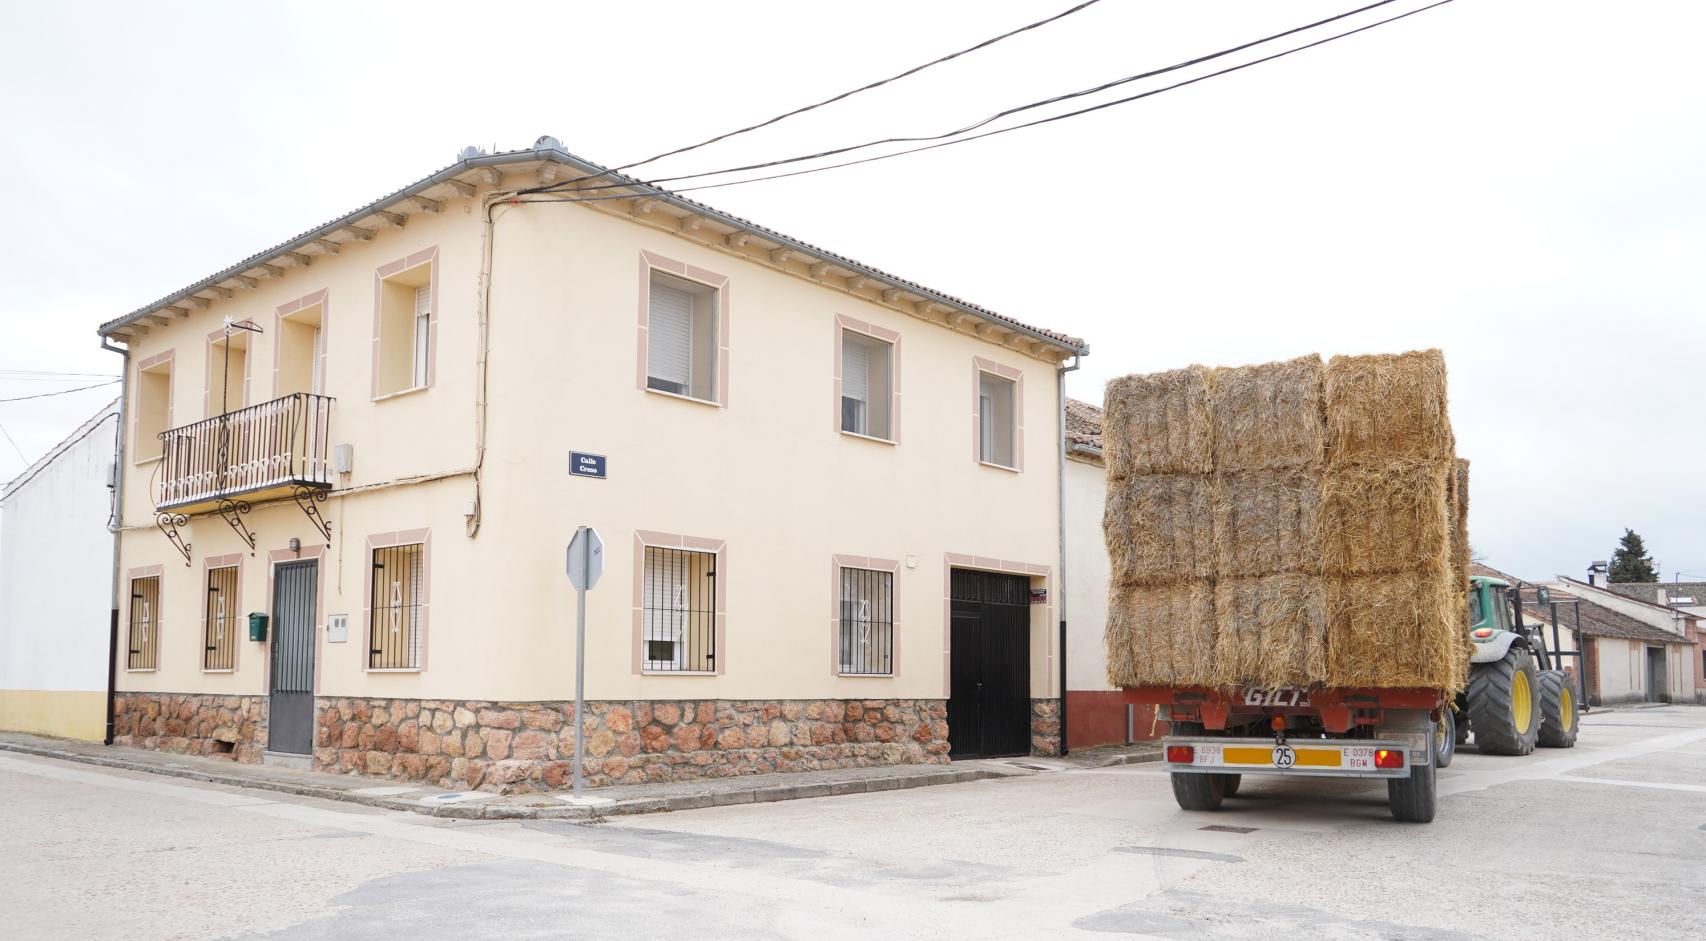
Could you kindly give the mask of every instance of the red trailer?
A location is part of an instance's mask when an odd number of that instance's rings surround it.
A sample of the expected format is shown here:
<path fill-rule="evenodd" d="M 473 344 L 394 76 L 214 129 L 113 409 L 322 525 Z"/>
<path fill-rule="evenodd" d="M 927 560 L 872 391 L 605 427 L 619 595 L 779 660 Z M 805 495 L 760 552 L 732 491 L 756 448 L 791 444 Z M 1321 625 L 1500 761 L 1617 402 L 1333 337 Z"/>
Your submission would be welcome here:
<path fill-rule="evenodd" d="M 1175 797 L 1183 810 L 1212 811 L 1237 792 L 1243 774 L 1386 779 L 1391 815 L 1403 822 L 1430 822 L 1436 813 L 1435 772 L 1447 745 L 1441 719 L 1445 704 L 1439 691 L 1423 689 L 1244 688 L 1228 691 L 1197 687 L 1146 687 L 1125 688 L 1128 703 L 1158 706 L 1160 715 L 1171 722 L 1170 734 L 1162 739 Z"/>

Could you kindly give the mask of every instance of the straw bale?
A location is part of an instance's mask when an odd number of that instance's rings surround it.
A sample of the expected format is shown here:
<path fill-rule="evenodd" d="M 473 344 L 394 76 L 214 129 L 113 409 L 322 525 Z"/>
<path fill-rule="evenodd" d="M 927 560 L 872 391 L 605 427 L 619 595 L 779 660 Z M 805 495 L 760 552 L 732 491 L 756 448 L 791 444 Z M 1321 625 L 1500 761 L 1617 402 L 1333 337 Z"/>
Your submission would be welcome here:
<path fill-rule="evenodd" d="M 1332 357 L 1325 370 L 1324 397 L 1328 460 L 1335 462 L 1370 460 L 1443 460 L 1453 457 L 1454 441 L 1447 409 L 1446 366 L 1438 349 L 1394 354 Z"/>
<path fill-rule="evenodd" d="M 1459 458 L 1455 461 L 1453 474 L 1450 480 L 1450 503 L 1453 526 L 1452 531 L 1452 553 L 1453 575 L 1458 584 L 1467 585 L 1470 551 L 1467 527 L 1469 500 L 1469 460 Z"/>
<path fill-rule="evenodd" d="M 1209 402 L 1213 431 L 1213 461 L 1218 472 L 1311 466 L 1325 459 L 1325 429 L 1322 405 L 1324 363 L 1314 354 L 1286 361 L 1237 367 L 1222 367 L 1212 370 L 1209 381 Z"/>
<path fill-rule="evenodd" d="M 1260 470 L 1216 475 L 1213 494 L 1214 569 L 1217 579 L 1297 573 L 1318 574 L 1321 570 L 1320 492 L 1322 475 L 1317 467 L 1282 470 Z"/>
<path fill-rule="evenodd" d="M 1160 473 L 1186 473 L 1205 474 L 1213 470 L 1212 453 L 1213 436 L 1208 403 L 1208 370 L 1198 364 L 1185 369 L 1113 379 L 1106 387 L 1103 432 L 1104 457 L 1111 480 Z"/>
<path fill-rule="evenodd" d="M 1194 475 L 1147 475 L 1109 482 L 1104 513 L 1104 533 L 1111 564 L 1112 582 L 1122 585 L 1152 584 L 1190 578 L 1207 578 L 1213 576 L 1213 481 L 1210 477 Z"/>
<path fill-rule="evenodd" d="M 1322 681 L 1326 673 L 1327 637 L 1325 582 L 1318 576 L 1293 574 L 1223 580 L 1216 582 L 1214 608 L 1217 624 L 1215 651 L 1217 686 L 1305 686 Z"/>
<path fill-rule="evenodd" d="M 1109 682 L 1116 686 L 1167 685 L 1206 685 L 1213 680 L 1215 630 L 1212 583 L 1207 580 L 1194 580 L 1164 585 L 1115 588 L 1111 594 L 1105 637 Z"/>
<path fill-rule="evenodd" d="M 1448 570 L 1444 567 L 1430 572 L 1327 578 L 1327 681 L 1328 685 L 1344 687 L 1414 687 L 1453 691 L 1461 689 L 1467 678 L 1468 656 L 1464 643 L 1466 628 L 1458 614 L 1463 591 L 1455 589 Z"/>
<path fill-rule="evenodd" d="M 1444 571 L 1450 567 L 1453 522 L 1448 504 L 1447 483 L 1455 469 L 1450 461 L 1391 461 L 1330 465 L 1322 477 L 1320 520 L 1324 573 L 1339 576 L 1425 571 Z"/>

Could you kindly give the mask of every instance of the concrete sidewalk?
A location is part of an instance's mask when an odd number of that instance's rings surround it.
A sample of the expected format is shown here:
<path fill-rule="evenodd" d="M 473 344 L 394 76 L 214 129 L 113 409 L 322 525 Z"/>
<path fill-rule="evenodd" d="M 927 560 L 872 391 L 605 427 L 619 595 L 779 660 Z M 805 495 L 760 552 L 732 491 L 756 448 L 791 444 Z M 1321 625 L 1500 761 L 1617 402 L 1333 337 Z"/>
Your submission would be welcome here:
<path fill-rule="evenodd" d="M 0 751 L 11 752 L 244 788 L 252 788 L 444 817 L 471 819 L 580 819 L 854 794 L 1031 775 L 1159 760 L 1159 746 L 1148 744 L 1091 749 L 1060 758 L 1028 757 L 958 761 L 948 765 L 919 765 L 842 769 L 588 789 L 586 803 L 568 804 L 568 792 L 501 795 L 485 792 L 447 792 L 440 788 L 353 775 L 304 771 L 267 765 L 239 764 L 227 759 L 181 755 L 13 733 L 0 733 Z"/>

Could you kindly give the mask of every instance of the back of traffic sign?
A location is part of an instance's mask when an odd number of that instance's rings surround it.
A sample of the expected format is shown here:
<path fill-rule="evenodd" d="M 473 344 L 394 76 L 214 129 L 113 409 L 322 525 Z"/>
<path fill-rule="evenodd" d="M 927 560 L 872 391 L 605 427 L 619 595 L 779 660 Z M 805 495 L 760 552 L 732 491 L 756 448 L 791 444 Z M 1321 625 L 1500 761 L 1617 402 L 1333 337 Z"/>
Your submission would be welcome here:
<path fill-rule="evenodd" d="M 591 590 L 602 575 L 604 564 L 604 544 L 594 528 L 584 526 L 578 528 L 568 547 L 567 558 L 567 571 L 573 587 L 578 590 Z"/>

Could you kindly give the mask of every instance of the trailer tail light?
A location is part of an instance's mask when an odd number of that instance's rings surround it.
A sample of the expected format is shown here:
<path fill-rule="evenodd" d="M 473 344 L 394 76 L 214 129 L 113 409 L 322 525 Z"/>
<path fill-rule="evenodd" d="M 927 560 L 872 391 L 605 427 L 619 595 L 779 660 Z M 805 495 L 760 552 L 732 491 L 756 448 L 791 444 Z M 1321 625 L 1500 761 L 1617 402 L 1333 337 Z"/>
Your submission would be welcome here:
<path fill-rule="evenodd" d="M 1194 747 L 1190 745 L 1171 745 L 1166 748 L 1166 759 L 1168 763 L 1185 764 L 1191 764 L 1194 760 Z"/>
<path fill-rule="evenodd" d="M 1375 768 L 1380 769 L 1392 770 L 1404 768 L 1404 752 L 1400 750 L 1379 749 L 1375 753 Z"/>

